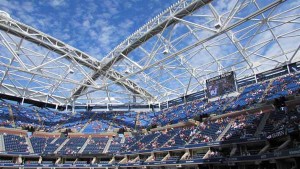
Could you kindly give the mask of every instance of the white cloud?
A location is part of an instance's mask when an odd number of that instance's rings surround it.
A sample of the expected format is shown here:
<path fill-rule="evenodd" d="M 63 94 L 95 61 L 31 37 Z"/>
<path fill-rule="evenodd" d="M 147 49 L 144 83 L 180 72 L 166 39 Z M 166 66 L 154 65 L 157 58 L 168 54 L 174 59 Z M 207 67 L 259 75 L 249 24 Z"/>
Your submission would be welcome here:
<path fill-rule="evenodd" d="M 83 23 L 83 26 L 87 28 L 90 28 L 90 21 L 89 20 L 85 20 Z"/>
<path fill-rule="evenodd" d="M 67 5 L 66 1 L 62 0 L 50 0 L 48 1 L 47 1 L 51 6 L 55 8 L 58 7 L 64 6 Z"/>

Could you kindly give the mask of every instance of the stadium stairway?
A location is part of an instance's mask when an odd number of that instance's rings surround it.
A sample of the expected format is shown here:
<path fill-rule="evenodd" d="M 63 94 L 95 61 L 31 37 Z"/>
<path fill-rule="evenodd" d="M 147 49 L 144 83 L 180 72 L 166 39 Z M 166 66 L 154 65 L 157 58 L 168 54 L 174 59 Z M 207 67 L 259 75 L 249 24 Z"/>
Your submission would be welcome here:
<path fill-rule="evenodd" d="M 2 134 L 0 136 L 0 150 L 1 152 L 5 152 L 4 138 Z"/>
<path fill-rule="evenodd" d="M 191 156 L 190 152 L 187 148 L 185 151 L 185 152 L 180 159 L 181 160 L 185 160 L 189 157 Z"/>
<path fill-rule="evenodd" d="M 8 105 L 9 114 L 12 124 L 13 128 L 15 128 L 16 127 L 14 119 L 14 117 L 11 105 Z"/>
<path fill-rule="evenodd" d="M 269 111 L 268 113 L 264 113 L 264 115 L 261 120 L 254 134 L 254 137 L 260 136 L 259 135 L 262 131 L 264 128 L 269 117 L 271 113 Z"/>
<path fill-rule="evenodd" d="M 55 162 L 56 165 L 61 163 L 62 159 L 60 156 L 58 159 L 57 157 L 57 160 Z"/>
<path fill-rule="evenodd" d="M 40 156 L 38 162 L 38 164 L 42 164 L 42 160 L 43 160 L 42 156 Z"/>
<path fill-rule="evenodd" d="M 42 124 L 42 119 L 39 113 L 36 109 L 33 109 L 33 110 L 36 114 L 36 116 L 38 119 L 39 124 Z"/>
<path fill-rule="evenodd" d="M 234 102 L 237 97 L 232 97 L 231 99 L 230 97 L 230 101 L 229 99 L 226 104 L 223 106 L 222 110 L 223 112 L 230 106 L 232 102 Z"/>
<path fill-rule="evenodd" d="M 125 143 L 126 137 L 123 135 L 121 140 L 120 143 L 123 144 Z"/>
<path fill-rule="evenodd" d="M 265 146 L 259 151 L 258 155 L 260 155 L 264 153 L 270 148 L 270 144 L 269 141 L 267 141 Z"/>
<path fill-rule="evenodd" d="M 287 140 L 283 143 L 275 150 L 273 151 L 277 152 L 285 148 L 290 144 L 292 140 L 290 136 L 289 136 Z"/>
<path fill-rule="evenodd" d="M 66 144 L 70 139 L 69 138 L 65 140 L 54 152 L 54 154 L 57 154 Z"/>
<path fill-rule="evenodd" d="M 271 85 L 272 87 L 273 82 L 275 79 L 276 78 L 272 79 L 271 79 L 268 84 L 268 85 L 265 90 L 263 94 L 262 93 L 262 97 L 259 99 L 259 103 L 261 103 L 267 94 L 270 89 Z"/>
<path fill-rule="evenodd" d="M 25 137 L 25 139 L 27 143 L 28 147 L 28 151 L 31 153 L 34 153 L 34 151 L 30 140 L 29 137 Z"/>
<path fill-rule="evenodd" d="M 236 152 L 238 148 L 236 144 L 233 144 L 233 148 L 231 149 L 229 157 L 230 156 L 231 158 L 234 154 L 235 155 Z"/>
<path fill-rule="evenodd" d="M 133 163 L 138 162 L 136 161 L 140 160 L 139 156 L 136 157 L 136 158 L 132 160 Z"/>
<path fill-rule="evenodd" d="M 210 154 L 211 154 L 211 150 L 209 149 L 203 157 L 203 159 L 208 159 Z"/>
<path fill-rule="evenodd" d="M 112 131 L 113 127 L 115 123 L 113 121 L 115 120 L 112 120 L 109 124 L 107 131 Z M 114 116 L 114 119 L 116 119 L 116 116 Z"/>
<path fill-rule="evenodd" d="M 230 130 L 231 127 L 235 120 L 236 119 L 232 119 L 227 125 L 220 135 L 217 137 L 216 141 L 220 141 L 227 132 L 229 130 Z M 203 157 L 203 159 L 205 159 L 209 158 L 210 153 L 211 155 L 211 150 L 209 149 Z"/>
<path fill-rule="evenodd" d="M 227 132 L 231 127 L 235 120 L 236 119 L 232 119 L 227 125 L 220 135 L 219 135 L 215 141 L 220 141 Z"/>
<path fill-rule="evenodd" d="M 138 112 L 136 116 L 135 124 L 135 128 L 137 125 L 140 125 L 140 112 Z"/>
<path fill-rule="evenodd" d="M 94 118 L 95 117 L 97 113 L 95 111 L 94 113 L 91 117 L 85 124 L 82 128 L 81 127 L 80 133 L 84 133 L 83 132 L 85 129 L 90 123 Z"/>
<path fill-rule="evenodd" d="M 77 157 L 73 163 L 76 164 L 76 163 L 78 160 L 78 159 Z"/>
<path fill-rule="evenodd" d="M 63 119 L 59 124 L 58 122 L 59 127 L 57 128 L 63 128 L 61 127 L 71 119 L 74 118 L 72 117 L 76 115 L 76 113 L 72 113 L 72 115 L 71 113 L 65 121 Z"/>
<path fill-rule="evenodd" d="M 200 134 L 202 130 L 197 130 L 197 132 L 188 140 L 187 144 L 191 144 L 193 142 L 191 141 L 195 141 L 194 140 L 196 136 L 196 135 Z M 176 136 L 178 135 L 176 134 L 170 139 L 172 139 Z"/>
<path fill-rule="evenodd" d="M 112 131 L 113 130 L 113 126 L 116 125 L 116 126 L 119 125 L 115 122 L 118 116 L 116 113 L 113 117 L 113 120 L 111 120 L 108 127 L 108 131 Z"/>
<path fill-rule="evenodd" d="M 81 154 L 84 150 L 90 141 L 92 139 L 89 137 L 83 145 L 78 152 L 79 153 Z"/>
<path fill-rule="evenodd" d="M 50 142 L 50 144 L 54 144 L 59 138 L 56 138 L 54 139 Z"/>
<path fill-rule="evenodd" d="M 160 161 L 166 161 L 169 157 L 170 159 L 170 155 L 171 156 L 169 152 L 168 152 L 165 157 L 162 157 L 164 158 Z"/>
<path fill-rule="evenodd" d="M 177 133 L 175 134 L 165 143 L 164 143 L 162 147 L 166 147 L 168 145 L 169 141 L 170 140 L 174 140 L 174 138 L 179 134 Z M 191 141 L 193 139 L 188 140 Z M 194 137 L 195 136 L 191 137 L 194 138 Z M 197 133 L 199 132 L 198 130 Z M 189 142 L 188 143 L 189 145 Z"/>
<path fill-rule="evenodd" d="M 132 145 L 127 148 L 129 150 L 134 146 L 138 144 L 138 142 L 139 142 L 146 136 L 144 135 L 140 137 L 140 139 L 135 141 Z"/>
<path fill-rule="evenodd" d="M 109 164 L 113 164 L 115 161 L 115 157 L 113 155 L 112 159 L 107 163 Z"/>
<path fill-rule="evenodd" d="M 95 164 L 95 163 L 97 159 L 98 158 L 94 157 L 93 158 L 91 162 L 91 164 Z"/>
<path fill-rule="evenodd" d="M 126 164 L 128 161 L 128 159 L 126 155 L 118 164 Z"/>
<path fill-rule="evenodd" d="M 159 134 L 155 137 L 147 144 L 142 148 L 145 148 L 149 145 L 156 141 L 157 141 L 157 140 L 161 135 L 161 133 Z"/>
<path fill-rule="evenodd" d="M 146 162 L 150 162 L 154 160 L 152 159 L 156 159 L 155 158 L 154 152 L 151 152 L 151 155 L 144 161 Z"/>
<path fill-rule="evenodd" d="M 23 161 L 21 156 L 20 156 L 16 158 L 15 163 L 16 164 L 20 164 L 18 165 L 22 164 Z"/>
<path fill-rule="evenodd" d="M 113 139 L 114 138 L 110 137 L 106 144 L 105 149 L 104 147 L 103 153 L 107 153 L 111 144 L 111 143 Z"/>

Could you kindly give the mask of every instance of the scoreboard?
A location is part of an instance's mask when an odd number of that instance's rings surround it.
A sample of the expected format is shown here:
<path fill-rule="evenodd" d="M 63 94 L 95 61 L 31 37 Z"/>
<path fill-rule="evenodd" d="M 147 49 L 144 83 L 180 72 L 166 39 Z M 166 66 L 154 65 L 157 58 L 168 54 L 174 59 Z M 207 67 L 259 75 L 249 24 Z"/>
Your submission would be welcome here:
<path fill-rule="evenodd" d="M 209 99 L 210 98 L 219 96 L 236 91 L 235 79 L 234 72 L 232 71 L 223 74 L 206 80 L 207 95 Z"/>

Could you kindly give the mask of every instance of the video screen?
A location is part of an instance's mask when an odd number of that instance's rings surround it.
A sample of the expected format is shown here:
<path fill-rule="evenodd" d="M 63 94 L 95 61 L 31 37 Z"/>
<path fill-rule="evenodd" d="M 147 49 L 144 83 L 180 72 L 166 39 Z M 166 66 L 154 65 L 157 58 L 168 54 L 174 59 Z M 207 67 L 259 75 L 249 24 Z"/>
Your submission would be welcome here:
<path fill-rule="evenodd" d="M 234 72 L 227 72 L 227 73 L 214 77 L 210 79 L 206 80 L 207 94 L 208 98 L 216 97 L 219 96 L 236 91 L 235 80 L 234 76 Z"/>

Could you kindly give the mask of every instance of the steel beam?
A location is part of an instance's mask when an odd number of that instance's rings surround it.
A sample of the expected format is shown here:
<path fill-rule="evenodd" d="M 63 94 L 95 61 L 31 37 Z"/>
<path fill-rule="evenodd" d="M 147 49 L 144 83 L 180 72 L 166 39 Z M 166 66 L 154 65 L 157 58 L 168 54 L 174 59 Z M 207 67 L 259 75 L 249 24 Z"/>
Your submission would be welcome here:
<path fill-rule="evenodd" d="M 106 72 L 102 69 L 103 65 L 101 62 L 85 53 L 58 40 L 48 35 L 26 25 L 10 18 L 4 17 L 0 17 L 0 29 L 10 34 L 12 34 L 18 37 L 23 38 L 25 37 L 26 40 L 46 48 L 58 54 L 63 58 L 64 57 L 70 60 L 75 60 L 79 63 L 91 69 L 95 72 L 92 77 L 83 80 L 83 85 L 79 88 L 73 90 L 78 91 L 72 93 L 71 97 L 77 98 L 78 93 L 80 94 L 87 89 L 87 83 L 89 87 L 93 87 L 91 80 L 95 80 L 99 77 L 104 75 L 108 78 L 113 81 L 122 77 L 124 77 L 116 71 L 112 69 L 108 72 Z M 148 100 L 156 100 L 153 96 L 144 89 L 140 87 L 135 83 L 127 79 L 116 83 L 128 89 L 128 90 L 145 98 Z M 30 71 L 24 69 L 23 71 L 30 73 L 32 71 L 28 70 Z M 42 66 L 37 66 L 39 67 L 32 69 L 34 70 Z M 94 87 L 96 90 L 97 86 Z"/>
<path fill-rule="evenodd" d="M 210 0 L 182 0 L 172 6 L 165 11 L 161 14 L 146 24 L 130 36 L 113 50 L 103 59 L 107 62 L 103 64 L 99 70 L 95 71 L 91 78 L 96 81 L 103 73 L 111 69 L 113 65 L 121 60 L 131 52 L 149 39 L 156 35 L 162 31 L 167 27 L 179 21 L 177 20 L 190 14 L 204 5 L 212 1 Z M 81 86 L 72 92 L 74 97 L 75 97 L 85 91 L 87 89 L 83 86 Z M 88 81 L 84 82 L 88 84 Z M 126 78 L 122 78 L 123 80 Z"/>

